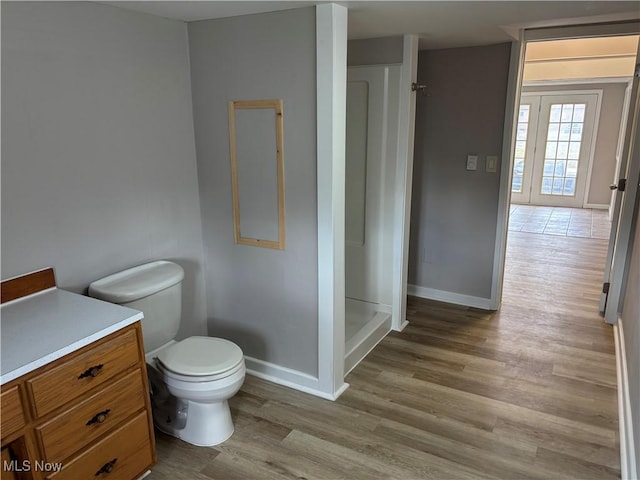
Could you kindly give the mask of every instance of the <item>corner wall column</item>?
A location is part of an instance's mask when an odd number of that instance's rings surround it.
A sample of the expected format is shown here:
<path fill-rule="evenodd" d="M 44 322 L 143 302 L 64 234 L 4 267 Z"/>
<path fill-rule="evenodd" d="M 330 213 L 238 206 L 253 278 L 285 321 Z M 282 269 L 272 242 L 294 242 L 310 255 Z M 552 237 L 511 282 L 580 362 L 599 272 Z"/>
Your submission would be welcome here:
<path fill-rule="evenodd" d="M 318 254 L 318 365 L 319 388 L 335 400 L 348 386 L 344 381 L 345 313 L 345 170 L 347 39 L 347 8 L 334 4 L 324 4 L 316 6 L 317 150 L 317 188 Z"/>

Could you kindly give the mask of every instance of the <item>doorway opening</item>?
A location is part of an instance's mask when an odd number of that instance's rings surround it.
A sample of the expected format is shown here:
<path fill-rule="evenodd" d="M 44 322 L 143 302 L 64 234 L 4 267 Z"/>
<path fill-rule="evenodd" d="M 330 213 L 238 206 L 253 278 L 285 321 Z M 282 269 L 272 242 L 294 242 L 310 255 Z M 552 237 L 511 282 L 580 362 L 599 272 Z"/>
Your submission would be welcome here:
<path fill-rule="evenodd" d="M 541 308 L 560 312 L 581 311 L 586 314 L 597 314 L 606 269 L 615 198 L 610 186 L 619 176 L 623 154 L 624 135 L 638 44 L 638 35 L 588 38 L 531 42 L 527 44 L 524 62 L 523 85 L 521 90 L 513 162 L 503 297 L 503 302 L 508 303 L 524 298 L 539 300 Z"/>

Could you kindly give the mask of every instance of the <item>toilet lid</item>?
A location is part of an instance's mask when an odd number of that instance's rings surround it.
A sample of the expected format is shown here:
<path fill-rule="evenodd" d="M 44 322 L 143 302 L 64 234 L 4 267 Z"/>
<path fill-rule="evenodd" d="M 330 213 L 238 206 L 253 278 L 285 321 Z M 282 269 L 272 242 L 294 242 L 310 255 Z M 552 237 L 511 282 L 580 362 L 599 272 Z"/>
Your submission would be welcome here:
<path fill-rule="evenodd" d="M 204 376 L 221 374 L 237 366 L 243 359 L 243 352 L 239 347 L 230 341 L 218 338 L 194 336 L 178 342 L 158 353 L 158 359 L 166 368 L 178 374 L 194 376 Z"/>

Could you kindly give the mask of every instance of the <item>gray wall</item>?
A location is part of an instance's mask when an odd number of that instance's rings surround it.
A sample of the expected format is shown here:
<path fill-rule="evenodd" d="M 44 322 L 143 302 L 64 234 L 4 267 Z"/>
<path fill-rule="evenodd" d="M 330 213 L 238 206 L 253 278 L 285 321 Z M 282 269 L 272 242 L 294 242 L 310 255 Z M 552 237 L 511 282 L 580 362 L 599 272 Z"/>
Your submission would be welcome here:
<path fill-rule="evenodd" d="M 626 356 L 631 403 L 636 462 L 640 460 L 640 340 L 640 298 L 638 294 L 640 290 L 640 207 L 636 204 L 635 238 L 633 242 L 631 260 L 628 265 L 627 282 L 621 318 L 624 331 Z M 640 478 L 640 464 L 637 465 L 638 470 L 637 474 Z"/>
<path fill-rule="evenodd" d="M 616 155 L 626 84 L 614 83 L 616 84 L 582 84 L 576 85 L 523 87 L 523 92 L 578 90 L 603 90 L 602 102 L 598 128 L 591 180 L 587 202 L 593 204 L 609 205 L 611 198 L 611 192 L 608 187 L 613 181 L 615 171 Z"/>
<path fill-rule="evenodd" d="M 206 263 L 209 334 L 222 336 L 238 343 L 247 355 L 313 375 L 317 374 L 318 350 L 316 152 L 315 9 L 302 9 L 193 23 L 189 24 L 194 118 Z M 284 125 L 284 148 L 287 246 L 284 251 L 234 244 L 227 110 L 228 100 L 283 99 Z"/>
<path fill-rule="evenodd" d="M 403 62 L 403 36 L 397 36 L 395 37 L 388 37 L 354 40 L 349 40 L 347 47 L 347 62 L 348 66 L 370 65 L 399 64 Z"/>
<path fill-rule="evenodd" d="M 202 243 L 190 91 L 186 26 L 182 23 L 93 3 L 2 3 L 2 279 L 53 265 L 60 287 L 82 292 L 93 279 L 156 258 L 174 259 L 186 268 L 182 335 L 206 332 Z"/>
<path fill-rule="evenodd" d="M 490 46 L 423 51 L 419 53 L 418 82 L 427 84 L 427 96 L 417 95 L 417 102 L 408 284 L 482 298 L 490 298 L 495 241 L 500 177 L 498 173 L 485 173 L 486 154 L 501 156 L 503 127 L 510 53 L 510 43 Z M 467 154 L 479 154 L 478 171 L 465 170 Z"/>

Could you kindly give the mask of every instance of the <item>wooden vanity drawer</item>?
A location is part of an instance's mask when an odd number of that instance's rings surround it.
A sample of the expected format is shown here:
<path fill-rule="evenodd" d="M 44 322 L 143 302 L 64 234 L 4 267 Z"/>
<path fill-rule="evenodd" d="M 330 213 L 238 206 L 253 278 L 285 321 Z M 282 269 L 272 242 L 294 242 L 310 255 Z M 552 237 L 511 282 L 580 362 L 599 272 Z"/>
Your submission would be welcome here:
<path fill-rule="evenodd" d="M 45 458 L 51 462 L 61 461 L 79 450 L 92 441 L 115 427 L 136 412 L 145 407 L 145 390 L 141 370 L 137 369 L 121 379 L 110 384 L 90 397 L 35 429 L 44 451 Z"/>
<path fill-rule="evenodd" d="M 152 449 L 149 434 L 149 426 L 146 413 L 142 412 L 134 418 L 80 455 L 65 463 L 60 471 L 45 477 L 49 479 L 61 480 L 96 479 L 116 479 L 127 480 L 135 478 L 143 473 L 153 462 Z"/>
<path fill-rule="evenodd" d="M 65 361 L 64 356 L 61 364 L 50 370 L 27 381 L 31 392 L 34 405 L 38 418 L 73 399 L 102 384 L 119 373 L 132 366 L 138 362 L 138 347 L 135 329 L 126 329 L 119 335 L 104 343 L 72 357 Z"/>
<path fill-rule="evenodd" d="M 21 400 L 18 386 L 15 386 L 7 390 L 3 390 L 0 396 L 1 422 L 1 432 L 2 438 L 6 438 L 24 427 L 25 422 Z"/>

